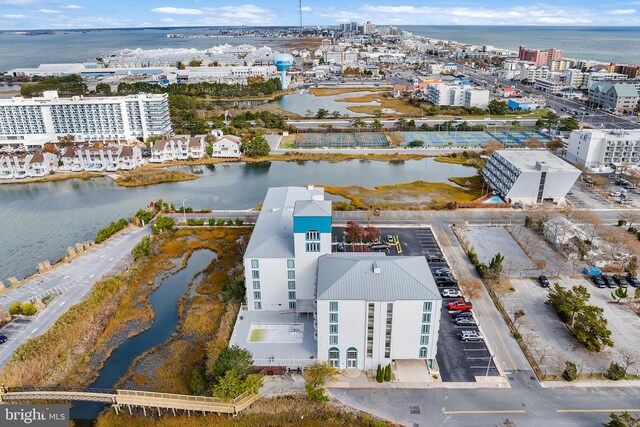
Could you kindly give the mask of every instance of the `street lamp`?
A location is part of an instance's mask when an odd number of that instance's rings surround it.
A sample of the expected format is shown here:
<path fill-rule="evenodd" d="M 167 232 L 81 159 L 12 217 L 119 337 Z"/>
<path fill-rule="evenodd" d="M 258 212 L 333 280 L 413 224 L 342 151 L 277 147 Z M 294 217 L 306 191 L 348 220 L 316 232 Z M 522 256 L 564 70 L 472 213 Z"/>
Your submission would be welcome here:
<path fill-rule="evenodd" d="M 187 224 L 186 214 L 185 201 L 187 199 L 183 199 L 183 214 L 185 225 Z"/>

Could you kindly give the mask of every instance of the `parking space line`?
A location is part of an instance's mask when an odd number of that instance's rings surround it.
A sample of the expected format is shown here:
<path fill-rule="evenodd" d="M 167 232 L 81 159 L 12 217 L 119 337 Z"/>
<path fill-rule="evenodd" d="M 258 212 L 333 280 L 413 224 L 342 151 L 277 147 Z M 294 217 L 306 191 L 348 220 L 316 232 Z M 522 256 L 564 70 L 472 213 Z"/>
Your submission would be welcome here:
<path fill-rule="evenodd" d="M 526 410 L 456 410 L 450 411 L 444 410 L 442 414 L 449 415 L 482 414 L 514 414 L 518 413 L 519 414 L 526 413 Z"/>
<path fill-rule="evenodd" d="M 623 412 L 640 412 L 640 407 L 635 409 L 564 409 L 556 410 L 557 413 L 600 413 Z"/>

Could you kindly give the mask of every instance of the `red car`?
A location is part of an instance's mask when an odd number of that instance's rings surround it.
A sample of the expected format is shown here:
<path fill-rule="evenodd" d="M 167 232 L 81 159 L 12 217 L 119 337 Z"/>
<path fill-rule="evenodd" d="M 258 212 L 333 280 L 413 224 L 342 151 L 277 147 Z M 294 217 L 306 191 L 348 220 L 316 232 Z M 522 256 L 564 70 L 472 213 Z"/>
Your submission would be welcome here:
<path fill-rule="evenodd" d="M 460 300 L 461 301 L 457 301 L 449 303 L 448 306 L 449 310 L 457 310 L 455 311 L 462 310 L 471 310 L 473 307 L 471 302 L 464 301 Z"/>

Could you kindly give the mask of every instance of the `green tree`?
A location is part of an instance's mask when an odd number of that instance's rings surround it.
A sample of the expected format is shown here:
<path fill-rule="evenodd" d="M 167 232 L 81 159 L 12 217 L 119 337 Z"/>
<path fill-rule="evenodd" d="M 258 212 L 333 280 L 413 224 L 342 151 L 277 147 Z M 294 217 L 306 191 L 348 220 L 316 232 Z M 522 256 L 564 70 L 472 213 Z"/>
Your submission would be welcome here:
<path fill-rule="evenodd" d="M 567 131 L 569 131 L 578 130 L 580 126 L 579 122 L 576 116 L 571 116 L 569 117 L 560 119 L 559 122 L 559 126 L 560 130 Z"/>
<path fill-rule="evenodd" d="M 615 290 L 615 291 L 611 293 L 612 298 L 618 303 L 623 299 L 628 297 L 628 292 L 627 288 L 619 287 Z"/>
<path fill-rule="evenodd" d="M 269 155 L 270 151 L 270 147 L 266 139 L 262 136 L 256 136 L 251 139 L 246 138 L 242 138 L 241 150 L 246 156 L 254 158 L 257 157 L 261 157 Z"/>
<path fill-rule="evenodd" d="M 100 83 L 96 85 L 96 94 L 107 96 L 112 94 L 111 88 L 108 84 L 104 83 Z"/>
<path fill-rule="evenodd" d="M 312 365 L 311 365 L 304 370 L 303 377 L 307 383 L 305 386 L 308 396 L 308 400 L 323 401 L 328 400 L 324 393 L 324 389 L 323 387 L 330 378 L 338 374 L 339 371 L 325 362 L 318 362 Z"/>
<path fill-rule="evenodd" d="M 546 143 L 546 148 L 551 151 L 555 152 L 559 149 L 564 148 L 564 144 L 561 139 L 555 138 L 550 140 Z"/>
<path fill-rule="evenodd" d="M 29 302 L 25 302 L 22 306 L 21 308 L 22 310 L 22 314 L 26 316 L 32 316 L 36 314 L 37 310 L 33 304 Z"/>
<path fill-rule="evenodd" d="M 366 127 L 366 123 L 361 119 L 359 118 L 355 118 L 350 121 L 350 127 L 357 129 L 361 128 Z"/>
<path fill-rule="evenodd" d="M 372 129 L 377 132 L 383 129 L 383 125 L 379 119 L 377 118 L 372 121 L 371 126 Z"/>
<path fill-rule="evenodd" d="M 613 412 L 609 415 L 611 420 L 603 426 L 607 427 L 640 427 L 640 418 L 635 418 L 631 416 L 628 412 L 623 412 L 619 415 Z"/>
<path fill-rule="evenodd" d="M 234 301 L 237 302 L 241 302 L 244 298 L 246 290 L 245 288 L 244 281 L 240 280 L 227 280 L 223 285 L 222 294 L 225 302 L 230 302 Z"/>
<path fill-rule="evenodd" d="M 341 117 L 341 115 L 340 111 L 335 110 L 331 112 L 331 114 L 332 118 L 336 119 Z"/>
<path fill-rule="evenodd" d="M 153 217 L 153 212 L 147 210 L 141 209 L 136 212 L 135 216 L 141 223 L 146 224 L 144 225 L 149 224 L 149 223 Z"/>
<path fill-rule="evenodd" d="M 192 394 L 197 395 L 204 395 L 208 387 L 208 383 L 206 379 L 205 372 L 204 368 L 200 366 L 196 366 L 191 372 L 189 379 L 189 387 Z"/>
<path fill-rule="evenodd" d="M 577 377 L 577 369 L 576 364 L 570 361 L 566 361 L 565 364 L 565 369 L 562 374 L 563 379 L 566 381 L 574 381 Z"/>
<path fill-rule="evenodd" d="M 156 234 L 164 231 L 168 231 L 172 230 L 175 225 L 175 221 L 174 218 L 167 216 L 159 215 L 156 220 L 153 226 L 153 230 Z"/>
<path fill-rule="evenodd" d="M 545 128 L 550 129 L 556 126 L 559 122 L 560 117 L 554 112 L 552 110 L 548 110 L 543 114 L 542 118 L 544 122 Z"/>
<path fill-rule="evenodd" d="M 626 378 L 626 371 L 624 367 L 615 362 L 611 362 L 609 367 L 605 373 L 605 377 L 611 380 L 617 381 L 622 380 Z"/>
<path fill-rule="evenodd" d="M 150 240 L 149 236 L 145 236 L 141 241 L 132 248 L 131 252 L 134 259 L 136 262 L 140 259 L 148 257 L 152 254 L 152 249 Z"/>
<path fill-rule="evenodd" d="M 251 352 L 236 345 L 225 348 L 220 354 L 213 367 L 210 375 L 214 381 L 217 381 L 224 376 L 226 372 L 235 369 L 237 374 L 240 378 L 245 378 L 251 371 L 253 367 L 253 360 Z"/>
<path fill-rule="evenodd" d="M 400 118 L 394 124 L 395 129 L 404 130 L 407 128 L 408 124 L 407 120 L 404 118 Z"/>
<path fill-rule="evenodd" d="M 244 377 L 238 372 L 236 368 L 232 368 L 226 372 L 213 387 L 213 396 L 226 401 L 232 400 L 244 393 L 257 394 L 263 383 L 262 378 L 258 375 L 249 375 Z"/>
<path fill-rule="evenodd" d="M 506 115 L 508 112 L 508 107 L 506 103 L 495 99 L 489 102 L 488 107 L 489 113 L 493 115 Z"/>
<path fill-rule="evenodd" d="M 504 258 L 500 253 L 497 253 L 491 260 L 489 265 L 485 273 L 485 277 L 490 280 L 499 280 L 503 267 L 502 265 Z"/>
<path fill-rule="evenodd" d="M 392 375 L 391 364 L 388 364 L 384 370 L 384 381 L 386 382 L 390 382 L 392 378 Z"/>
<path fill-rule="evenodd" d="M 16 301 L 10 305 L 9 312 L 10 315 L 21 315 L 22 313 L 22 308 L 20 303 Z"/>
<path fill-rule="evenodd" d="M 329 116 L 329 112 L 327 109 L 321 108 L 316 112 L 315 118 L 319 119 L 323 119 Z"/>
<path fill-rule="evenodd" d="M 583 343 L 587 349 L 598 352 L 601 350 L 604 345 L 613 346 L 613 342 L 610 337 L 612 332 L 607 329 L 608 320 L 603 315 L 604 309 L 596 306 L 588 305 L 576 314 L 573 326 L 570 330 L 579 342 Z"/>

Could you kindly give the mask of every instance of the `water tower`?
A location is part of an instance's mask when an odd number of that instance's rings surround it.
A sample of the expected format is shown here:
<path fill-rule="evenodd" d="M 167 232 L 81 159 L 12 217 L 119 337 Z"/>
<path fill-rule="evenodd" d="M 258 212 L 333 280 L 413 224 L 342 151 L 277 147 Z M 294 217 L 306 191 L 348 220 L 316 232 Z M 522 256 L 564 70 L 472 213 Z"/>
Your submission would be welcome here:
<path fill-rule="evenodd" d="M 290 54 L 284 53 L 278 53 L 273 56 L 272 64 L 277 68 L 277 70 L 281 72 L 281 85 L 283 90 L 287 89 L 286 72 L 293 64 L 294 60 Z"/>

